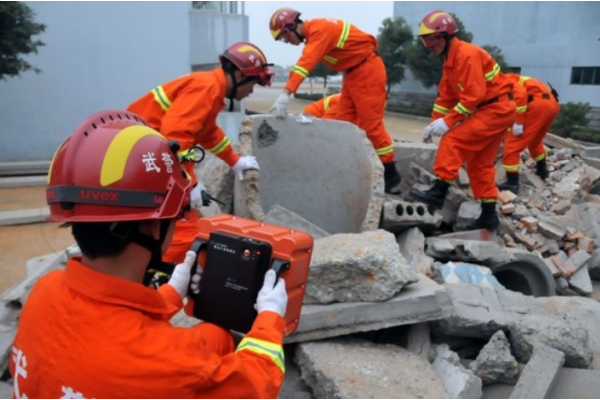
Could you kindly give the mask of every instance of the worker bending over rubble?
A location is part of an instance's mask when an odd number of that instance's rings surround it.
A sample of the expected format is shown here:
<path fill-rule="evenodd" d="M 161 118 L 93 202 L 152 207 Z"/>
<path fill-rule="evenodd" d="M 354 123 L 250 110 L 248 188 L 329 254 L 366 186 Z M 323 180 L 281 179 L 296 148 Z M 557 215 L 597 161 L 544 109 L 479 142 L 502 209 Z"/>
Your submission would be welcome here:
<path fill-rule="evenodd" d="M 305 44 L 302 55 L 292 69 L 284 90 L 273 105 L 270 111 L 275 111 L 281 118 L 286 116 L 290 95 L 294 93 L 319 62 L 323 62 L 328 68 L 344 73 L 343 81 L 336 119 L 353 123 L 364 130 L 383 164 L 384 170 L 385 192 L 396 192 L 401 180 L 394 161 L 394 150 L 391 138 L 383 123 L 387 94 L 386 90 L 387 78 L 384 64 L 377 51 L 377 39 L 345 21 L 330 19 L 316 19 L 304 21 L 300 19 L 301 13 L 291 8 L 281 8 L 274 13 L 270 20 L 270 30 L 274 39 L 297 46 L 301 43 Z"/>
<path fill-rule="evenodd" d="M 338 93 L 323 98 L 306 106 L 303 111 L 304 114 L 323 119 L 336 119 L 339 101 L 342 95 Z"/>
<path fill-rule="evenodd" d="M 432 188 L 426 191 L 411 190 L 410 197 L 441 209 L 450 185 L 457 178 L 460 167 L 465 163 L 475 199 L 480 200 L 482 211 L 477 220 L 467 228 L 495 230 L 499 225 L 496 204 L 498 192 L 495 182 L 495 158 L 506 133 L 515 123 L 516 111 L 512 93 L 512 81 L 502 74 L 499 66 L 489 54 L 479 47 L 455 38 L 458 28 L 453 16 L 443 11 L 437 10 L 427 14 L 421 22 L 418 35 L 423 43 L 435 56 L 443 57 L 443 74 L 438 86 L 438 96 L 433 107 L 431 124 L 423 132 L 424 141 L 429 141 L 433 137 L 441 137 L 433 171 L 437 177 Z"/>
<path fill-rule="evenodd" d="M 172 326 L 169 321 L 182 307 L 190 286 L 190 277 L 196 254 L 190 250 L 175 269 L 168 283 L 156 290 L 141 284 L 147 269 L 158 262 L 171 243 L 176 221 L 189 213 L 192 184 L 178 160 L 175 146 L 134 113 L 113 110 L 98 113 L 87 119 L 57 150 L 49 170 L 47 194 L 51 221 L 69 223 L 83 257 L 70 258 L 64 270 L 55 270 L 43 276 L 33 288 L 22 311 L 10 358 L 10 371 L 13 378 L 15 398 L 276 398 L 284 377 L 284 355 L 282 347 L 287 299 L 284 280 L 280 278 L 276 285 L 274 271 L 267 272 L 255 306 L 259 314 L 252 328 L 235 349 L 231 332 L 204 322 L 188 328 Z M 198 294 L 200 278 L 198 272 L 192 279 L 191 291 Z"/>
<path fill-rule="evenodd" d="M 255 156 L 238 156 L 233 149 L 230 140 L 216 123 L 217 116 L 225 105 L 224 99 L 228 97 L 233 107 L 233 100 L 240 100 L 252 93 L 255 84 L 270 86 L 273 74 L 269 69 L 265 54 L 256 46 L 247 42 L 238 42 L 229 47 L 219 58 L 221 67 L 205 72 L 194 72 L 154 88 L 148 93 L 130 105 L 127 110 L 142 116 L 151 126 L 170 140 L 177 140 L 181 147 L 179 155 L 184 162 L 184 167 L 196 184 L 196 178 L 194 172 L 194 147 L 198 144 L 228 164 L 235 172 L 239 179 L 243 179 L 243 171 L 249 169 L 260 169 Z M 165 261 L 177 263 L 182 262 L 198 231 L 197 224 L 198 218 L 193 212 L 187 220 L 182 220 L 177 223 L 173 244 L 165 256 Z M 195 185 L 192 194 L 192 207 L 196 208 L 202 205 L 201 192 L 205 188 L 201 185 Z"/>
<path fill-rule="evenodd" d="M 543 142 L 548 131 L 558 114 L 560 109 L 558 94 L 554 89 L 531 77 L 509 73 L 505 75 L 514 83 L 514 92 L 517 109 L 516 121 L 512 130 L 512 134 L 507 134 L 504 143 L 503 164 L 508 181 L 498 186 L 499 190 L 509 190 L 518 195 L 519 185 L 520 153 L 527 147 L 531 156 L 537 164 L 536 173 L 540 178 L 545 179 L 549 176 L 546 161 L 546 151 Z"/>

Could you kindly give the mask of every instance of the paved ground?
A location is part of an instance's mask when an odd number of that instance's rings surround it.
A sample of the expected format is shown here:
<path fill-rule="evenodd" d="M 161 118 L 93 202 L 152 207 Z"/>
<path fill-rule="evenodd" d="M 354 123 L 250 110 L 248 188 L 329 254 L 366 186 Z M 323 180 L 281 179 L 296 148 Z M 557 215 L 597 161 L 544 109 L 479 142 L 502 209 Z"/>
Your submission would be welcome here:
<path fill-rule="evenodd" d="M 58 224 L 42 223 L 18 226 L 0 227 L 0 294 L 24 278 L 26 273 L 26 262 L 31 258 L 63 250 L 74 243 L 69 228 L 58 228 Z M 0 189 L 0 211 L 10 211 L 14 210 L 45 207 L 44 187 L 30 187 L 27 188 Z M 385 118 L 385 125 L 393 139 L 407 141 L 420 141 L 423 129 L 427 123 L 427 119 L 388 114 Z M 267 113 L 270 107 L 281 92 L 282 84 L 275 84 L 273 88 L 257 88 L 252 96 L 246 101 L 246 108 L 253 111 Z M 290 112 L 300 113 L 308 101 L 292 99 L 290 103 Z M 309 85 L 305 84 L 301 90 L 309 91 Z M 322 90 L 318 85 L 314 85 L 314 91 Z"/>

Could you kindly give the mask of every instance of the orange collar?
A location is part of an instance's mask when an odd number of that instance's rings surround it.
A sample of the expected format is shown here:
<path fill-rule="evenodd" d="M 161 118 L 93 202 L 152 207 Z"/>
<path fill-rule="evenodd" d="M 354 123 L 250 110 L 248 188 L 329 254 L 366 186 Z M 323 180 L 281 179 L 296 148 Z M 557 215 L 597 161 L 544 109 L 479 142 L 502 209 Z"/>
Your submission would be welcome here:
<path fill-rule="evenodd" d="M 449 44 L 449 49 L 448 54 L 446 58 L 446 60 L 444 60 L 444 66 L 451 67 L 453 67 L 458 48 L 461 44 L 460 45 L 461 40 L 455 37 L 453 38 L 452 38 Z"/>
<path fill-rule="evenodd" d="M 69 260 L 66 266 L 65 273 L 65 280 L 70 288 L 84 296 L 95 300 L 104 303 L 136 309 L 147 313 L 158 314 L 172 314 L 178 310 L 175 306 L 167 303 L 160 293 L 154 289 L 143 286 L 142 284 L 129 281 L 96 271 L 82 263 L 80 257 L 74 257 Z"/>
<path fill-rule="evenodd" d="M 219 97 L 217 97 L 223 101 L 223 106 L 225 105 L 225 101 L 224 101 L 226 94 L 226 80 L 225 73 L 223 69 L 219 67 L 211 71 L 215 77 L 218 83 L 219 93 Z"/>

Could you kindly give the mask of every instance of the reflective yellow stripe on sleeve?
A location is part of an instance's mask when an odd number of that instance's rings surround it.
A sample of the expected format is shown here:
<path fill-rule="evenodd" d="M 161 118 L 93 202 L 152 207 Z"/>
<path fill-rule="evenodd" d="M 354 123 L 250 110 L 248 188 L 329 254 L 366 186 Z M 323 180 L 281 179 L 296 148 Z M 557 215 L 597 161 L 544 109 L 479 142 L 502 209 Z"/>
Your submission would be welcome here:
<path fill-rule="evenodd" d="M 180 161 L 180 162 L 187 161 L 195 161 L 195 148 L 191 148 L 187 150 L 179 151 L 177 154 Z"/>
<path fill-rule="evenodd" d="M 341 49 L 343 48 L 349 36 L 350 29 L 350 25 L 347 21 L 343 21 L 342 20 L 343 24 L 342 32 L 339 39 L 337 43 L 337 47 Z"/>
<path fill-rule="evenodd" d="M 324 108 L 326 112 L 328 112 L 330 107 L 329 105 L 331 97 L 333 97 L 334 96 L 329 96 L 325 98 L 324 104 Z"/>
<path fill-rule="evenodd" d="M 446 115 L 450 113 L 450 110 L 438 104 L 434 104 L 433 109 L 436 112 L 441 114 Z"/>
<path fill-rule="evenodd" d="M 485 74 L 485 79 L 488 81 L 492 81 L 500 72 L 501 71 L 500 66 L 496 63 L 491 71 Z"/>
<path fill-rule="evenodd" d="M 528 106 L 526 105 L 524 106 L 518 106 L 516 107 L 517 113 L 526 113 L 528 109 Z"/>
<path fill-rule="evenodd" d="M 454 108 L 455 111 L 466 116 L 470 116 L 472 113 L 472 111 L 463 106 L 461 103 L 458 103 Z"/>
<path fill-rule="evenodd" d="M 296 73 L 300 75 L 304 78 L 309 77 L 307 76 L 311 73 L 307 70 L 297 65 L 296 65 L 292 67 L 292 72 Z"/>
<path fill-rule="evenodd" d="M 522 87 L 524 83 L 529 79 L 530 79 L 529 77 L 525 76 L 521 76 L 519 80 L 519 83 Z"/>
<path fill-rule="evenodd" d="M 231 145 L 230 139 L 226 136 L 217 144 L 217 145 L 210 149 L 209 150 L 212 154 L 217 155 L 223 151 L 229 146 Z"/>
<path fill-rule="evenodd" d="M 285 361 L 283 349 L 281 346 L 273 343 L 258 339 L 245 337 L 240 343 L 236 349 L 236 353 L 244 350 L 267 356 L 280 368 L 283 373 L 285 373 Z"/>
<path fill-rule="evenodd" d="M 337 59 L 331 56 L 327 55 L 323 56 L 323 59 L 328 62 L 332 64 L 336 64 L 338 61 Z"/>
<path fill-rule="evenodd" d="M 540 161 L 544 159 L 545 159 L 546 155 L 545 151 L 544 153 L 543 153 L 538 156 L 532 159 L 536 162 Z"/>
<path fill-rule="evenodd" d="M 382 156 L 391 153 L 393 153 L 394 149 L 392 144 L 388 146 L 377 149 L 376 150 L 378 156 Z"/>
<path fill-rule="evenodd" d="M 171 101 L 170 100 L 167 96 L 162 86 L 158 86 L 151 90 L 155 100 L 159 105 L 165 112 L 169 109 L 171 105 Z"/>

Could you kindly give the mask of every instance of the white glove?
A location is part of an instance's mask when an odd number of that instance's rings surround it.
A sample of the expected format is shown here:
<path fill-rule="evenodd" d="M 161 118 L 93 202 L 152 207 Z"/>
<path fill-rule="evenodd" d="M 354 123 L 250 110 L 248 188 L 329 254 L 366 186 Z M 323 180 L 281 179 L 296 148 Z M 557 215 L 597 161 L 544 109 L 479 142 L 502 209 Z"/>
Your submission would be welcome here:
<path fill-rule="evenodd" d="M 303 124 L 309 124 L 313 123 L 314 119 L 314 118 L 307 116 L 303 114 L 299 114 L 301 115 L 296 119 L 296 122 Z"/>
<path fill-rule="evenodd" d="M 198 264 L 196 273 L 191 277 L 190 289 L 194 295 L 198 295 L 200 292 L 200 288 L 201 276 L 203 272 L 203 268 L 199 265 Z"/>
<path fill-rule="evenodd" d="M 256 159 L 256 157 L 252 156 L 242 156 L 238 161 L 232 168 L 235 173 L 240 181 L 244 180 L 243 171 L 250 169 L 254 169 L 259 170 L 259 165 Z"/>
<path fill-rule="evenodd" d="M 513 126 L 513 135 L 516 137 L 518 137 L 523 135 L 523 124 L 521 124 L 515 123 Z"/>
<path fill-rule="evenodd" d="M 192 251 L 188 251 L 185 256 L 183 263 L 177 265 L 174 270 L 172 275 L 168 282 L 179 294 L 182 300 L 186 297 L 190 283 L 191 270 L 195 261 L 196 257 L 196 253 Z"/>
<path fill-rule="evenodd" d="M 430 124 L 427 126 L 426 131 L 429 127 L 430 131 L 430 135 L 432 136 L 436 136 L 441 137 L 446 133 L 448 132 L 449 128 L 444 121 L 443 118 L 438 118 Z"/>
<path fill-rule="evenodd" d="M 276 111 L 279 118 L 284 118 L 287 116 L 288 112 L 288 105 L 290 97 L 290 95 L 285 92 L 282 92 L 269 111 L 270 113 L 274 111 Z"/>
<path fill-rule="evenodd" d="M 429 125 L 424 129 L 423 134 L 423 142 L 426 143 L 432 143 L 432 135 L 431 131 L 432 131 L 431 125 Z"/>
<path fill-rule="evenodd" d="M 198 182 L 193 188 L 190 194 L 190 204 L 192 208 L 199 208 L 203 206 L 202 195 L 202 191 L 206 191 L 205 187 L 202 183 Z"/>
<path fill-rule="evenodd" d="M 283 317 L 285 316 L 287 305 L 287 294 L 284 279 L 280 278 L 275 286 L 274 285 L 277 278 L 275 271 L 271 269 L 266 273 L 263 285 L 260 291 L 259 291 L 255 308 L 259 314 L 265 311 L 271 311 L 276 313 Z"/>

